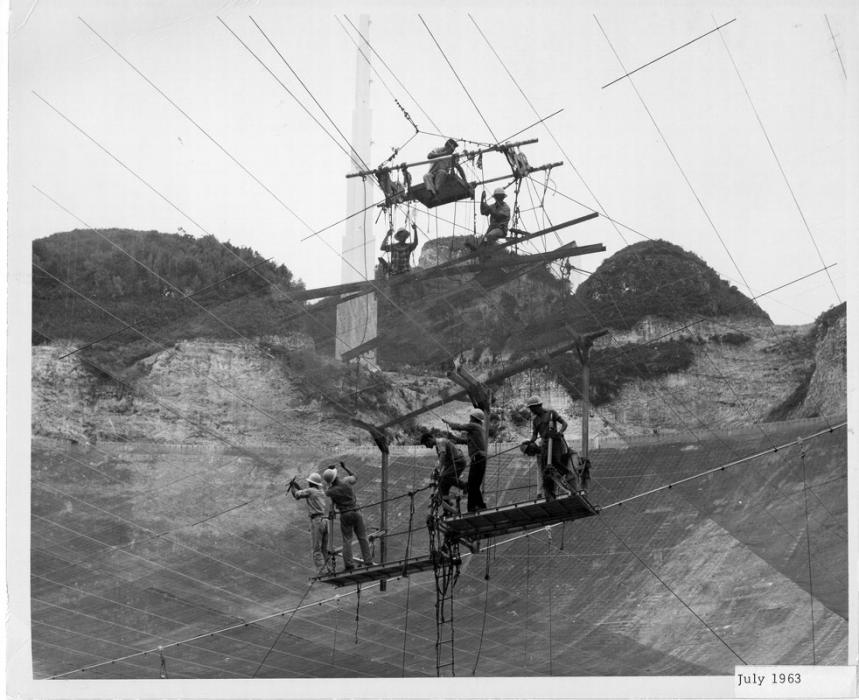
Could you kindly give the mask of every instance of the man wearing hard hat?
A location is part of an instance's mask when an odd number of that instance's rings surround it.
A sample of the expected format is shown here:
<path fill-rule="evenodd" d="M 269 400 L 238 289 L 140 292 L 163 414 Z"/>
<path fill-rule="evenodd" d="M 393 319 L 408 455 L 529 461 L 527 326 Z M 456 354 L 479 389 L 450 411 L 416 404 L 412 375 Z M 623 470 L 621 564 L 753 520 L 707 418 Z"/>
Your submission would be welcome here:
<path fill-rule="evenodd" d="M 304 499 L 310 520 L 311 544 L 313 561 L 318 575 L 322 575 L 326 573 L 332 573 L 326 571 L 325 558 L 328 547 L 328 530 L 325 515 L 327 504 L 326 496 L 323 487 L 323 481 L 319 474 L 315 472 L 307 476 L 307 489 L 299 489 L 294 479 L 289 483 L 288 490 L 296 500 Z"/>
<path fill-rule="evenodd" d="M 510 207 L 505 203 L 506 193 L 503 188 L 496 188 L 493 193 L 493 203 L 487 203 L 486 192 L 481 192 L 481 201 L 480 210 L 481 214 L 489 216 L 489 226 L 483 238 L 483 243 L 490 245 L 507 236 L 507 229 L 511 216 Z"/>
<path fill-rule="evenodd" d="M 467 512 L 474 512 L 486 508 L 482 493 L 482 484 L 486 469 L 487 451 L 487 438 L 485 428 L 485 414 L 480 408 L 474 408 L 469 412 L 469 423 L 456 423 L 443 419 L 443 421 L 450 429 L 464 432 L 467 436 L 458 440 L 467 444 L 470 460 L 467 484 Z"/>
<path fill-rule="evenodd" d="M 381 245 L 381 250 L 390 253 L 391 257 L 386 269 L 387 276 L 394 276 L 410 272 L 410 257 L 418 245 L 417 227 L 413 224 L 413 237 L 410 241 L 410 232 L 405 228 L 400 228 L 394 234 L 393 229 L 388 231 Z M 392 234 L 397 242 L 389 243 Z"/>
<path fill-rule="evenodd" d="M 335 467 L 330 467 L 323 472 L 323 479 L 328 485 L 326 494 L 339 511 L 342 542 L 342 554 L 345 570 L 350 571 L 354 569 L 354 564 L 352 552 L 352 541 L 353 535 L 357 537 L 361 549 L 364 567 L 373 565 L 372 555 L 364 521 L 352 487 L 356 480 L 356 476 L 340 461 L 340 465 L 348 475 L 340 477 Z"/>
<path fill-rule="evenodd" d="M 540 397 L 532 396 L 527 399 L 526 404 L 532 414 L 532 428 L 531 443 L 535 443 L 537 436 L 541 438 L 539 462 L 543 481 L 544 496 L 549 500 L 570 494 L 570 489 L 575 489 L 575 476 L 570 466 L 572 455 L 563 435 L 568 423 L 554 410 L 544 408 Z M 571 488 L 563 487 L 561 479 Z"/>

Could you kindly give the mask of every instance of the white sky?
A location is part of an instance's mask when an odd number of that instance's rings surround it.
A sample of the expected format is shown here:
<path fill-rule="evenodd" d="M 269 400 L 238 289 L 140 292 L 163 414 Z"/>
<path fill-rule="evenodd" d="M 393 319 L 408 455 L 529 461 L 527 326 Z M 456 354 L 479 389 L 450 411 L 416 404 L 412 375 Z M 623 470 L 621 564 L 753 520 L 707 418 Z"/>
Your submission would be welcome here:
<path fill-rule="evenodd" d="M 343 132 L 350 136 L 357 51 L 336 19 L 346 13 L 357 26 L 361 10 L 371 15 L 370 43 L 419 102 L 417 106 L 378 60 L 373 65 L 422 130 L 434 132 L 430 117 L 444 133 L 480 141 L 494 140 L 418 17 L 422 15 L 497 137 L 504 138 L 537 120 L 469 17 L 470 13 L 541 115 L 564 109 L 547 123 L 569 160 L 540 126 L 521 135 L 541 140 L 526 150 L 532 165 L 563 159 L 565 166 L 553 172 L 553 186 L 578 201 L 599 209 L 589 189 L 613 218 L 651 238 L 664 238 L 692 251 L 746 293 L 759 294 L 832 264 L 831 280 L 822 272 L 759 300 L 777 323 L 805 323 L 847 296 L 849 211 L 855 191 L 855 143 L 847 125 L 856 125 L 857 5 L 850 2 L 713 3 L 669 2 L 607 3 L 341 3 L 150 0 L 146 2 L 17 0 L 10 4 L 10 118 L 9 232 L 20 269 L 28 269 L 30 240 L 84 225 L 33 189 L 38 187 L 88 225 L 203 234 L 200 228 L 286 265 L 311 288 L 340 282 L 342 225 L 306 242 L 304 236 L 346 216 L 345 173 L 353 170 L 343 152 L 217 19 L 229 25 L 334 134 L 333 130 L 249 18 L 255 18 Z M 628 80 L 600 88 L 623 73 L 594 14 L 629 71 L 736 17 L 722 32 L 806 220 L 805 226 L 717 32 L 638 72 L 632 79 L 662 133 L 661 137 Z M 414 132 L 378 78 L 372 86 L 374 166 Z M 608 255 L 643 237 L 602 218 L 562 232 L 560 240 L 605 244 Z M 79 21 L 85 20 L 309 225 L 309 229 L 241 169 Z M 560 195 L 546 195 L 546 215 L 556 223 L 588 212 Z M 41 96 L 185 213 L 175 210 L 33 94 Z M 442 139 L 420 134 L 395 161 L 419 160 Z M 505 175 L 505 164 L 498 155 L 485 158 L 486 176 Z M 574 262 L 593 271 L 604 256 L 586 256 Z M 456 221 L 472 224 L 471 209 L 457 204 Z M 430 235 L 449 235 L 451 226 L 440 221 Z M 526 213 L 524 225 L 534 231 L 541 221 Z M 667 142 L 689 179 L 691 190 L 666 147 Z M 375 228 L 378 243 L 385 230 L 381 220 Z M 452 205 L 440 214 L 453 219 Z"/>

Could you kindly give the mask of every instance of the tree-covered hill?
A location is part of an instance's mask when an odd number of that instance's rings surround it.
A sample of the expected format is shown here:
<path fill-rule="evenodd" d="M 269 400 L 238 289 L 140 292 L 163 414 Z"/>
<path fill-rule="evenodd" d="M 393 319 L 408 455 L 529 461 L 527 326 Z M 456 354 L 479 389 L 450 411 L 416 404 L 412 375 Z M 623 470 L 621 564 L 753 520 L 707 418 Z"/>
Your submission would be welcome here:
<path fill-rule="evenodd" d="M 284 302 L 290 290 L 303 287 L 284 265 L 274 265 L 249 248 L 220 242 L 212 236 L 197 238 L 186 235 L 116 229 L 77 230 L 55 234 L 33 242 L 33 343 L 68 338 L 87 343 L 104 338 L 90 352 L 120 352 L 126 362 L 145 355 L 160 345 L 190 336 L 229 339 L 282 333 L 295 327 L 295 307 Z"/>
<path fill-rule="evenodd" d="M 651 240 L 630 245 L 605 260 L 591 276 L 579 286 L 574 296 L 573 313 L 584 320 L 596 319 L 604 326 L 619 329 L 629 329 L 646 316 L 656 316 L 671 320 L 682 320 L 697 316 L 728 316 L 757 318 L 769 320 L 767 314 L 754 302 L 724 280 L 698 256 L 664 240 Z"/>

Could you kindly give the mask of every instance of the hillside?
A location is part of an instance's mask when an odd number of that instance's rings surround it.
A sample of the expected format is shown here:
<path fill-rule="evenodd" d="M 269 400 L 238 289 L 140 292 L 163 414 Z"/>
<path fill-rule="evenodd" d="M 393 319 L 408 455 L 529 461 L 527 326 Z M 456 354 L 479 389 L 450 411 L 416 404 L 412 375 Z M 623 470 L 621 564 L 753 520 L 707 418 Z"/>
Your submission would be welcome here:
<path fill-rule="evenodd" d="M 835 307 L 809 327 L 775 327 L 761 310 L 723 282 L 698 258 L 660 240 L 636 244 L 612 256 L 571 296 L 567 284 L 540 267 L 476 296 L 469 281 L 439 279 L 423 290 L 421 323 L 458 331 L 436 334 L 455 341 L 455 352 L 441 358 L 426 337 L 403 329 L 389 305 L 381 304 L 379 361 L 383 369 L 355 369 L 324 357 L 325 336 L 313 322 L 282 297 L 293 282 L 289 270 L 266 263 L 253 252 L 220 245 L 214 239 L 130 231 L 76 232 L 36 240 L 33 259 L 43 272 L 34 278 L 34 349 L 33 433 L 79 440 L 228 441 L 241 444 L 278 442 L 307 443 L 324 413 L 329 430 L 321 431 L 320 444 L 335 445 L 367 439 L 348 422 L 354 415 L 377 424 L 414 409 L 453 386 L 443 375 L 454 358 L 482 378 L 536 352 L 532 369 L 496 388 L 498 437 L 512 439 L 528 431 L 521 399 L 536 391 L 571 419 L 580 420 L 581 365 L 571 352 L 546 367 L 538 352 L 578 329 L 573 311 L 584 299 L 621 310 L 625 322 L 597 341 L 591 353 L 592 436 L 602 437 L 696 430 L 696 426 L 738 426 L 753 422 L 845 413 L 846 409 L 846 306 Z M 159 274 L 174 274 L 173 286 L 202 285 L 191 300 L 178 295 L 149 272 L 130 272 L 131 254 Z M 419 262 L 428 265 L 458 254 L 451 241 L 426 243 Z M 685 270 L 677 284 L 689 284 L 699 292 L 679 300 L 661 284 Z M 437 412 L 404 426 L 412 441 L 421 428 L 441 426 Z M 70 280 L 99 306 L 86 302 L 48 275 Z M 234 253 L 260 270 L 271 284 L 243 271 Z M 122 326 L 117 319 L 139 319 L 141 334 Z M 436 300 L 452 293 L 460 295 L 461 305 Z M 532 304 L 534 298 L 550 300 L 545 306 Z"/>
<path fill-rule="evenodd" d="M 54 340 L 71 340 L 89 344 L 82 356 L 100 366 L 120 373 L 135 362 L 181 339 L 200 337 L 235 340 L 278 333 L 301 327 L 288 304 L 289 291 L 302 288 L 285 266 L 268 262 L 254 251 L 219 242 L 215 238 L 117 229 L 94 230 L 86 229 L 55 234 L 33 242 L 33 345 Z"/>

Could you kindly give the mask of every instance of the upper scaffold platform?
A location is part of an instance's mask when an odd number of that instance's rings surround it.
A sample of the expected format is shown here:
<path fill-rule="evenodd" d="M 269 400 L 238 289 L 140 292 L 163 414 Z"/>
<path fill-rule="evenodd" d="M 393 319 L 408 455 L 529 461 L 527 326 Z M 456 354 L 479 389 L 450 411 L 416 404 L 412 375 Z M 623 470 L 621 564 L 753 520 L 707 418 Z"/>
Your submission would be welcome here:
<path fill-rule="evenodd" d="M 514 532 L 538 528 L 566 521 L 575 520 L 596 515 L 599 511 L 584 495 L 572 493 L 568 496 L 550 501 L 541 499 L 497 507 L 466 514 L 458 517 L 441 518 L 441 527 L 452 535 L 473 540 L 499 536 Z"/>
<path fill-rule="evenodd" d="M 357 567 L 350 571 L 342 571 L 327 575 L 316 577 L 312 580 L 340 587 L 347 585 L 373 582 L 403 575 L 407 576 L 411 574 L 433 569 L 436 564 L 442 565 L 447 562 L 447 557 L 441 553 L 436 555 L 436 560 L 432 556 L 418 557 L 366 566 Z"/>

